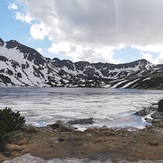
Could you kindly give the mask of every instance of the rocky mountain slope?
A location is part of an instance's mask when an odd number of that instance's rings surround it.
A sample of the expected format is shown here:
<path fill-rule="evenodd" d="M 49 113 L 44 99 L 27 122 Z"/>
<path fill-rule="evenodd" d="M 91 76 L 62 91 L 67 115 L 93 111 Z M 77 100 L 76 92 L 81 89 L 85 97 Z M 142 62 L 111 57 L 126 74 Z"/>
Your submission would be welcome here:
<path fill-rule="evenodd" d="M 90 63 L 85 61 L 73 62 L 69 60 L 61 60 L 57 58 L 52 59 L 43 57 L 42 55 L 35 50 L 31 48 L 21 44 L 15 40 L 11 40 L 5 43 L 1 38 L 0 40 L 0 86 L 33 86 L 44 87 L 48 86 L 52 87 L 56 86 L 73 87 L 100 87 L 123 88 L 163 88 L 163 65 L 155 65 L 151 63 L 144 59 L 128 63 L 122 64 L 100 63 Z"/>

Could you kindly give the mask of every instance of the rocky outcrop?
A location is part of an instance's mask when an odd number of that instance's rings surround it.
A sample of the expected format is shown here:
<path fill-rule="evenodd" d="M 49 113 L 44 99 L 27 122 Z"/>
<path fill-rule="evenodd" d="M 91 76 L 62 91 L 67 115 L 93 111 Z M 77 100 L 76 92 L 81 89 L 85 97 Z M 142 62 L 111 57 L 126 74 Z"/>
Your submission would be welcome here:
<path fill-rule="evenodd" d="M 157 103 L 159 104 L 155 104 L 149 107 L 143 109 L 135 113 L 135 115 L 141 116 L 144 117 L 145 121 L 150 123 L 153 125 L 151 126 L 158 127 L 163 127 L 163 110 L 162 112 L 163 104 L 163 99 L 162 99 Z M 148 119 L 147 117 L 148 114 Z M 150 118 L 149 116 L 150 114 Z"/>
<path fill-rule="evenodd" d="M 152 125 L 155 127 L 163 127 L 163 112 L 156 111 L 151 115 L 152 119 Z"/>
<path fill-rule="evenodd" d="M 4 46 L 4 42 L 0 37 L 0 46 Z"/>
<path fill-rule="evenodd" d="M 154 119 L 158 119 L 159 120 L 163 119 L 163 112 L 160 112 L 156 111 L 150 116 Z"/>
<path fill-rule="evenodd" d="M 136 112 L 135 115 L 138 115 L 143 117 L 152 113 L 155 111 L 157 111 L 158 107 L 153 105 L 154 106 L 147 107 L 141 110 Z"/>

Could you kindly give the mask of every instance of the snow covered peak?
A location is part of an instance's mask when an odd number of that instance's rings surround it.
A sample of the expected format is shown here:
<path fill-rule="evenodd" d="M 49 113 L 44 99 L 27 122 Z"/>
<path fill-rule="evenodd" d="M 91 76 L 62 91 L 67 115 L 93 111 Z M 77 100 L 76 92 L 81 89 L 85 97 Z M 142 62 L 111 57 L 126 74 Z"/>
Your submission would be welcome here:
<path fill-rule="evenodd" d="M 0 86 L 61 86 L 65 86 L 69 87 L 74 86 L 83 86 L 100 87 L 110 83 L 110 85 L 119 86 L 123 85 L 123 88 L 132 84 L 134 85 L 138 78 L 152 74 L 159 73 L 163 71 L 163 65 L 156 66 L 144 59 L 128 63 L 122 64 L 100 63 L 90 63 L 86 61 L 73 62 L 69 60 L 61 60 L 57 58 L 52 59 L 46 58 L 34 49 L 26 46 L 14 40 L 12 40 L 5 42 L 0 38 Z M 129 85 L 127 82 L 128 78 L 134 78 L 134 81 L 130 81 Z M 142 79 L 143 82 L 147 82 L 150 80 L 146 80 Z M 117 80 L 122 82 L 117 84 Z M 112 81 L 115 80 L 115 82 Z"/>

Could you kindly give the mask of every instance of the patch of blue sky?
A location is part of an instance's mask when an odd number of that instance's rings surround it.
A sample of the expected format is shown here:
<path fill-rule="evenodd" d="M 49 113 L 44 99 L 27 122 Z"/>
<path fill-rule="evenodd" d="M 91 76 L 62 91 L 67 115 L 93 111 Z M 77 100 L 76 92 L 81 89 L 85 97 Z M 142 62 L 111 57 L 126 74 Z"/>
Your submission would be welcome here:
<path fill-rule="evenodd" d="M 47 49 L 51 46 L 51 42 L 45 36 L 44 40 L 33 40 L 30 35 L 30 24 L 15 19 L 15 12 L 8 9 L 8 6 L 10 1 L 6 0 L 0 0 L 0 22 L 1 20 L 0 27 L 0 39 L 1 37 L 4 41 L 15 40 L 25 45 L 35 49 L 40 48 L 41 48 L 44 53 L 48 55 Z"/>
<path fill-rule="evenodd" d="M 122 48 L 118 50 L 117 49 L 113 50 L 114 55 L 114 59 L 116 60 L 120 60 L 120 64 L 121 63 L 131 62 L 137 60 L 141 58 L 141 54 L 140 50 L 137 49 L 132 47 L 126 47 Z"/>
<path fill-rule="evenodd" d="M 11 39 L 11 38 L 20 42 L 24 44 L 28 43 L 26 42 L 28 41 L 24 38 L 27 38 L 28 36 L 30 26 L 26 24 L 16 20 L 13 15 L 13 11 L 12 13 L 8 8 L 9 1 L 3 0 L 1 0 L 0 3 L 0 22 L 1 20 L 0 27 L 0 37 L 5 41 L 7 41 Z"/>

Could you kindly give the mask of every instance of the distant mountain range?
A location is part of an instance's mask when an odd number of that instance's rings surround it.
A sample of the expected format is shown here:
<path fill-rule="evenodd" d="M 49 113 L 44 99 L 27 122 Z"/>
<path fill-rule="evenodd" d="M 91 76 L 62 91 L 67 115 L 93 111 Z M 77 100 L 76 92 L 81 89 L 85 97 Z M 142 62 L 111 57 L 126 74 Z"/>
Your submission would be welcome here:
<path fill-rule="evenodd" d="M 47 87 L 100 87 L 123 88 L 132 88 L 155 89 L 163 89 L 163 65 L 155 65 L 151 63 L 144 59 L 128 63 L 122 64 L 100 63 L 102 62 L 94 63 L 90 63 L 85 61 L 73 62 L 69 60 L 61 60 L 57 58 L 52 59 L 43 57 L 39 52 L 16 41 L 12 40 L 5 42 L 0 38 L 0 86 L 17 86 L 24 87 L 28 86 Z"/>

